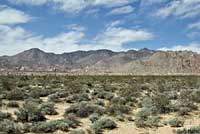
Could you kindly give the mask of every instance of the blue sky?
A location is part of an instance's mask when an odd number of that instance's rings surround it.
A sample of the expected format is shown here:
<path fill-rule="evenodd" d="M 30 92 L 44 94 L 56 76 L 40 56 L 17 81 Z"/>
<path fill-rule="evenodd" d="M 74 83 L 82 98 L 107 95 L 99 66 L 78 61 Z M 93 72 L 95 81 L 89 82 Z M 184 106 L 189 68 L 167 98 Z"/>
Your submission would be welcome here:
<path fill-rule="evenodd" d="M 200 52 L 200 0 L 0 0 L 0 55 L 12 55 L 31 48 L 39 48 L 48 52 L 61 53 L 82 50 L 110 49 L 114 51 L 125 51 L 131 49 L 137 49 L 144 48 L 164 50 L 191 50 L 196 52 Z"/>

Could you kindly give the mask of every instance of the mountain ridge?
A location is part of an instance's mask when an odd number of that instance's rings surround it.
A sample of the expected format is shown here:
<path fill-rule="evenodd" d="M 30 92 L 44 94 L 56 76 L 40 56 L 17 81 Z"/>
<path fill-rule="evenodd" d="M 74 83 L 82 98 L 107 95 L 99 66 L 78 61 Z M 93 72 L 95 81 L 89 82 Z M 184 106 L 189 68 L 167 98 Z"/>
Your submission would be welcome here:
<path fill-rule="evenodd" d="M 0 56 L 0 71 L 3 72 L 22 71 L 20 72 L 33 71 L 47 71 L 54 72 L 52 71 L 73 73 L 90 74 L 100 73 L 107 74 L 105 73 L 112 74 L 200 74 L 200 54 L 190 51 L 168 51 L 152 50 L 145 48 L 138 50 L 132 50 L 117 52 L 105 49 L 86 51 L 78 51 L 67 53 L 59 54 L 51 53 L 47 53 L 37 48 L 33 48 L 11 56 Z"/>

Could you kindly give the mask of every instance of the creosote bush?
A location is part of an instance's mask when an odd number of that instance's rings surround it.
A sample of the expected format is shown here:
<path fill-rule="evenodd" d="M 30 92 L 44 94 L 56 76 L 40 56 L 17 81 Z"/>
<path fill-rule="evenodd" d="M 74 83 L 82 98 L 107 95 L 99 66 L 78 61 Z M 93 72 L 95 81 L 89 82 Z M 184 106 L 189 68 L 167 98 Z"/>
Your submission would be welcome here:
<path fill-rule="evenodd" d="M 9 101 L 7 105 L 7 107 L 16 108 L 20 107 L 19 106 L 19 104 L 17 102 L 13 101 Z"/>
<path fill-rule="evenodd" d="M 21 129 L 20 131 L 20 126 L 14 122 L 10 120 L 6 120 L 8 119 L 1 121 L 0 122 L 0 132 L 2 132 L 6 134 L 22 134 Z"/>
<path fill-rule="evenodd" d="M 3 121 L 5 119 L 12 119 L 11 114 L 9 113 L 0 112 L 0 121 Z"/>
<path fill-rule="evenodd" d="M 117 124 L 112 120 L 107 118 L 103 118 L 101 119 L 100 119 L 95 122 L 94 123 L 91 127 L 92 129 L 95 133 L 95 134 L 99 134 L 103 132 L 102 131 L 105 129 L 107 129 L 111 130 L 116 128 L 117 126 Z"/>
<path fill-rule="evenodd" d="M 70 114 L 68 113 L 73 113 L 79 117 L 83 117 L 81 118 L 88 117 L 90 115 L 94 113 L 97 113 L 101 115 L 104 113 L 105 113 L 105 109 L 103 107 L 96 105 L 86 102 L 82 102 L 80 103 L 74 104 L 69 107 L 69 108 L 65 110 L 65 115 Z"/>
<path fill-rule="evenodd" d="M 135 121 L 135 125 L 138 127 L 158 127 L 160 122 L 160 117 L 156 115 L 152 114 L 152 113 L 151 109 L 144 108 L 142 109 L 136 114 Z"/>
<path fill-rule="evenodd" d="M 19 108 L 17 112 L 15 112 L 16 116 L 17 116 L 17 120 L 23 122 L 31 122 L 44 121 L 46 119 L 44 115 L 39 107 L 40 106 L 36 103 L 32 102 L 28 102 L 24 104 L 23 107 Z"/>
<path fill-rule="evenodd" d="M 186 128 L 179 130 L 176 131 L 177 134 L 199 134 L 200 132 L 200 126 L 196 127 L 194 127 L 187 129 Z"/>
<path fill-rule="evenodd" d="M 176 117 L 168 121 L 169 125 L 172 127 L 182 127 L 184 124 L 184 120 L 180 118 Z"/>
<path fill-rule="evenodd" d="M 84 134 L 86 133 L 82 130 L 73 130 L 69 133 L 72 134 Z"/>
<path fill-rule="evenodd" d="M 45 102 L 47 103 L 42 103 L 40 106 L 40 108 L 41 112 L 47 115 L 57 115 L 58 114 L 56 110 L 55 109 L 54 105 L 56 105 L 52 102 Z"/>

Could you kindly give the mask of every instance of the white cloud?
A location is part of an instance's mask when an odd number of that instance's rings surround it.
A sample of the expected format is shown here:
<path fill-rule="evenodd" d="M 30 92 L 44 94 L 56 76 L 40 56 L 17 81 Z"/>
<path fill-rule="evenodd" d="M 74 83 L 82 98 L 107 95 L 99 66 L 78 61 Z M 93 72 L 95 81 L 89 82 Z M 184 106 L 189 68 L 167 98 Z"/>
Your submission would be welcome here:
<path fill-rule="evenodd" d="M 200 21 L 198 22 L 196 22 L 188 25 L 188 29 L 199 29 L 200 31 Z"/>
<path fill-rule="evenodd" d="M 161 4 L 166 2 L 168 0 L 141 0 L 141 5 L 143 6 L 147 6 L 157 4 Z"/>
<path fill-rule="evenodd" d="M 126 6 L 122 7 L 116 8 L 112 10 L 107 14 L 111 15 L 115 15 L 126 14 L 130 13 L 134 11 L 134 8 L 131 6 Z"/>
<path fill-rule="evenodd" d="M 155 14 L 155 16 L 165 18 L 171 16 L 177 16 L 181 18 L 190 18 L 196 16 L 198 16 L 200 13 L 200 0 L 174 0 L 172 1 L 164 7 L 158 10 Z"/>
<path fill-rule="evenodd" d="M 0 25 L 16 24 L 21 23 L 25 23 L 31 20 L 31 17 L 23 12 L 6 6 L 0 6 Z"/>
<path fill-rule="evenodd" d="M 198 43 L 192 43 L 188 45 L 180 45 L 174 46 L 170 48 L 164 47 L 159 49 L 159 50 L 166 51 L 191 51 L 195 52 L 200 53 L 200 44 Z"/>
<path fill-rule="evenodd" d="M 44 4 L 53 6 L 54 8 L 67 12 L 71 13 L 73 12 L 77 12 L 75 13 L 82 11 L 82 10 L 87 8 L 88 7 L 102 6 L 105 7 L 114 7 L 123 6 L 128 4 L 134 1 L 135 0 L 9 0 L 10 2 L 18 4 L 22 4 L 37 5 L 44 5 Z"/>
<path fill-rule="evenodd" d="M 99 34 L 95 39 L 95 40 L 101 44 L 115 46 L 121 46 L 127 43 L 141 41 L 149 40 L 155 37 L 154 36 L 152 33 L 151 33 L 145 30 L 125 29 L 127 28 L 120 27 L 110 26 L 112 27 L 107 27 L 106 30 Z"/>
<path fill-rule="evenodd" d="M 86 29 L 86 28 L 80 25 L 76 24 L 69 24 L 71 25 L 67 25 L 67 29 L 75 31 L 85 31 Z"/>
<path fill-rule="evenodd" d="M 18 4 L 24 4 L 37 5 L 41 5 L 45 4 L 48 0 L 8 0 L 8 1 L 17 3 Z"/>
<path fill-rule="evenodd" d="M 68 32 L 61 33 L 55 36 L 47 38 L 45 38 L 41 36 L 35 35 L 19 26 L 15 27 L 6 26 L 4 25 L 0 25 L 0 55 L 12 55 L 31 48 L 38 48 L 45 51 L 50 52 L 59 53 L 75 51 L 80 50 L 89 50 L 106 49 L 110 49 L 115 51 L 119 51 L 124 50 L 123 45 L 127 43 L 139 41 L 149 40 L 153 38 L 153 34 L 150 33 L 144 30 L 138 30 L 128 29 L 120 27 L 107 27 L 105 31 L 97 35 L 96 38 L 92 39 L 83 45 L 82 41 L 84 40 L 85 35 L 84 31 L 72 30 Z"/>

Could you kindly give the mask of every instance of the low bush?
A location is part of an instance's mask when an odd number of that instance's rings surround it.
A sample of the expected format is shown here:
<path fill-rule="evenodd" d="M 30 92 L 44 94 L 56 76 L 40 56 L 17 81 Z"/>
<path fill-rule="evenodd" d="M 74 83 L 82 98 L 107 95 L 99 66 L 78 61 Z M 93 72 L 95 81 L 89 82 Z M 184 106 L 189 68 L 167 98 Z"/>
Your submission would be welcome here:
<path fill-rule="evenodd" d="M 95 133 L 96 134 L 103 133 L 101 132 L 105 129 L 107 129 L 111 130 L 116 128 L 117 126 L 117 125 L 113 120 L 105 118 L 101 118 L 103 119 L 100 119 L 95 122 L 94 123 L 91 127 L 92 129 Z"/>
<path fill-rule="evenodd" d="M 25 96 L 25 91 L 21 89 L 14 89 L 8 92 L 6 92 L 6 99 L 11 100 L 23 100 Z"/>
<path fill-rule="evenodd" d="M 17 102 L 13 101 L 9 101 L 7 105 L 7 107 L 16 108 L 20 107 L 19 106 L 19 104 Z"/>
<path fill-rule="evenodd" d="M 58 130 L 59 130 L 67 132 L 71 126 L 71 128 L 74 128 L 78 125 L 77 122 L 76 122 L 73 120 L 65 119 L 61 119 L 63 120 L 58 120 L 46 122 L 39 122 L 31 124 L 25 124 L 24 126 L 24 130 L 27 134 L 28 132 L 37 133 L 52 133 Z"/>
<path fill-rule="evenodd" d="M 27 122 L 31 122 L 44 121 L 46 119 L 44 115 L 39 107 L 37 103 L 31 102 L 27 102 L 29 103 L 26 103 L 22 106 L 24 107 L 19 108 L 17 112 L 15 112 L 18 121 Z"/>
<path fill-rule="evenodd" d="M 69 133 L 72 134 L 84 134 L 86 133 L 82 130 L 73 130 Z"/>
<path fill-rule="evenodd" d="M 107 107 L 107 111 L 112 115 L 116 115 L 115 116 L 123 114 L 128 114 L 130 111 L 130 106 L 126 105 L 126 101 L 127 102 L 125 98 L 121 97 L 116 97 L 112 99 L 110 103 L 109 103 Z"/>
<path fill-rule="evenodd" d="M 56 126 L 54 122 L 40 122 L 38 123 L 32 124 L 32 126 L 30 128 L 29 132 L 40 133 L 46 133 L 55 132 L 57 130 Z"/>
<path fill-rule="evenodd" d="M 89 95 L 85 93 L 81 94 L 75 94 L 70 96 L 66 98 L 66 102 L 68 103 L 72 103 L 86 101 L 90 101 Z"/>
<path fill-rule="evenodd" d="M 58 114 L 56 110 L 55 109 L 54 105 L 56 105 L 52 102 L 49 102 L 41 104 L 40 108 L 41 112 L 47 115 L 57 115 Z"/>
<path fill-rule="evenodd" d="M 184 120 L 181 119 L 177 117 L 174 118 L 170 120 L 168 121 L 170 122 L 168 122 L 171 127 L 182 127 L 184 124 Z"/>
<path fill-rule="evenodd" d="M 58 92 L 55 93 L 48 96 L 48 101 L 55 102 L 60 102 L 61 100 L 60 101 L 61 96 L 62 95 Z"/>
<path fill-rule="evenodd" d="M 147 109 L 148 108 L 144 108 L 140 110 L 136 115 L 135 121 L 135 125 L 138 127 L 158 127 L 160 122 L 160 120 L 159 116 L 153 115 L 152 116 L 151 110 Z"/>
<path fill-rule="evenodd" d="M 79 103 L 72 105 L 67 109 L 65 111 L 65 115 L 69 114 L 70 113 L 74 113 L 76 116 L 84 118 L 84 117 L 88 117 L 90 115 L 94 113 L 97 113 L 101 115 L 104 113 L 105 113 L 105 109 L 103 107 L 96 105 L 86 102 L 82 102 L 80 103 Z"/>
<path fill-rule="evenodd" d="M 89 118 L 92 123 L 93 123 L 100 119 L 100 118 L 99 114 L 95 113 L 92 114 L 92 116 L 91 114 Z"/>
<path fill-rule="evenodd" d="M 104 99 L 111 100 L 114 96 L 111 92 L 103 91 L 96 91 L 98 92 L 96 96 L 101 99 Z"/>
<path fill-rule="evenodd" d="M 11 114 L 9 113 L 0 112 L 0 121 L 3 121 L 5 119 L 11 119 Z"/>
<path fill-rule="evenodd" d="M 2 132 L 6 134 L 22 134 L 21 129 L 20 131 L 20 126 L 12 121 L 8 120 L 3 120 L 5 121 L 0 121 L 0 132 Z"/>
<path fill-rule="evenodd" d="M 194 127 L 187 129 L 185 129 L 185 128 L 181 130 L 177 130 L 176 133 L 179 134 L 199 134 L 200 132 L 200 127 L 198 126 L 199 127 Z"/>

